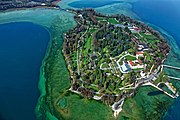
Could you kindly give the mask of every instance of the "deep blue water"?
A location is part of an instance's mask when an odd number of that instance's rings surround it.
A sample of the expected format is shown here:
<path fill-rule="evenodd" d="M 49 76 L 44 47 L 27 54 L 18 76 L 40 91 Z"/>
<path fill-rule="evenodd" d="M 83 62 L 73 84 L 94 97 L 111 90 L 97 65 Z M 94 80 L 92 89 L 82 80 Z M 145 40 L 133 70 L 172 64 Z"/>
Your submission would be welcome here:
<path fill-rule="evenodd" d="M 139 1 L 133 4 L 133 11 L 144 20 L 148 22 L 158 26 L 162 28 L 172 35 L 174 37 L 178 44 L 179 47 L 180 45 L 180 33 L 179 35 L 180 29 L 180 0 L 139 0 Z"/>
<path fill-rule="evenodd" d="M 153 24 L 158 26 L 162 28 L 172 35 L 177 42 L 177 43 L 180 48 L 180 1 L 178 0 L 141 0 L 133 4 L 133 11 L 145 21 Z M 165 115 L 164 120 L 180 120 L 180 109 L 179 111 L 180 105 L 180 96 L 168 111 L 166 117 Z"/>
<path fill-rule="evenodd" d="M 75 1 L 69 4 L 68 5 L 75 8 L 93 8 L 102 7 L 103 6 L 112 4 L 117 3 L 122 3 L 120 1 L 114 0 L 78 0 L 80 1 Z"/>
<path fill-rule="evenodd" d="M 39 72 L 42 60 L 45 54 L 46 48 L 50 37 L 48 31 L 44 28 L 38 25 L 32 23 L 26 22 L 20 22 L 16 23 L 0 24 L 0 119 L 9 120 L 35 120 L 35 108 L 37 100 L 39 96 L 38 85 L 39 76 Z"/>

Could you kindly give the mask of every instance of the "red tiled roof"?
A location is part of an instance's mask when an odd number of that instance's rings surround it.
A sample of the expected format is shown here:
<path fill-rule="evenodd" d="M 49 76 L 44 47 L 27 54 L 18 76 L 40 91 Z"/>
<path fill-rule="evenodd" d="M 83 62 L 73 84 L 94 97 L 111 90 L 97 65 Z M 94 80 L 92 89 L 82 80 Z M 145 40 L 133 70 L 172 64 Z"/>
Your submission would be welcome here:
<path fill-rule="evenodd" d="M 135 27 L 137 28 L 132 28 L 137 31 L 142 29 Z"/>
<path fill-rule="evenodd" d="M 136 52 L 136 54 L 143 54 L 143 52 Z"/>
<path fill-rule="evenodd" d="M 131 61 L 128 62 L 132 65 L 130 66 L 133 66 L 133 62 Z"/>

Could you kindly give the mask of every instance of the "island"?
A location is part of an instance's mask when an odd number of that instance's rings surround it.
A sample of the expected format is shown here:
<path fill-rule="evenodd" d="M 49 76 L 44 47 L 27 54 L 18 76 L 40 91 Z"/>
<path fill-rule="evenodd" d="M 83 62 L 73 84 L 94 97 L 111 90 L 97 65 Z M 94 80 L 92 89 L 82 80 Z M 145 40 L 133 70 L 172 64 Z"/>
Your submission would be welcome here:
<path fill-rule="evenodd" d="M 71 85 L 68 91 L 70 91 L 83 97 L 89 99 L 91 99 L 102 102 L 110 107 L 114 113 L 114 117 L 116 118 L 122 110 L 123 104 L 125 100 L 135 95 L 140 86 L 151 86 L 155 88 L 168 96 L 172 98 L 177 98 L 179 95 L 176 89 L 169 80 L 168 76 L 163 72 L 163 63 L 170 50 L 165 38 L 162 37 L 160 33 L 148 26 L 142 22 L 136 20 L 124 15 L 105 15 L 98 13 L 93 9 L 89 9 L 73 10 L 66 10 L 75 14 L 74 18 L 77 24 L 75 28 L 69 30 L 64 34 L 63 53 L 70 76 L 71 81 Z M 57 104 L 62 105 L 64 101 L 63 99 Z"/>
<path fill-rule="evenodd" d="M 131 18 L 122 14 L 116 15 L 105 15 L 97 12 L 93 9 L 83 9 L 75 10 L 57 6 L 57 2 L 61 0 L 0 0 L 0 11 L 6 12 L 10 10 L 16 10 L 30 8 L 48 8 L 49 14 L 41 13 L 41 17 L 38 17 L 38 24 L 42 23 L 42 17 L 48 24 L 48 26 L 42 24 L 50 32 L 50 40 L 40 69 L 39 86 L 40 94 L 35 111 L 37 119 L 64 120 L 112 120 L 116 119 L 121 120 L 157 120 L 162 119 L 168 109 L 179 95 L 180 85 L 180 78 L 176 77 L 180 68 L 173 63 L 178 63 L 178 59 L 174 58 L 179 56 L 175 54 L 174 55 L 176 47 L 173 46 L 169 47 L 171 41 L 161 30 L 154 27 L 153 28 L 140 21 Z M 13 17 L 8 18 L 8 21 L 23 21 L 27 14 L 36 13 L 40 10 L 35 11 L 21 14 L 21 11 L 13 12 L 8 15 Z M 35 19 L 31 20 L 31 16 L 28 16 L 28 20 L 32 21 L 36 21 Z M 16 15 L 20 15 L 23 17 L 12 18 Z M 52 17 L 52 20 L 47 19 L 44 16 Z M 168 59 L 172 57 L 172 62 Z M 175 74 L 171 76 L 170 72 Z M 52 13 L 54 16 L 48 15 Z M 157 31 L 161 31 L 162 35 Z M 174 70 L 168 70 L 168 68 L 172 69 Z M 54 12 L 51 12 L 52 8 Z M 54 14 L 55 12 L 60 14 Z"/>

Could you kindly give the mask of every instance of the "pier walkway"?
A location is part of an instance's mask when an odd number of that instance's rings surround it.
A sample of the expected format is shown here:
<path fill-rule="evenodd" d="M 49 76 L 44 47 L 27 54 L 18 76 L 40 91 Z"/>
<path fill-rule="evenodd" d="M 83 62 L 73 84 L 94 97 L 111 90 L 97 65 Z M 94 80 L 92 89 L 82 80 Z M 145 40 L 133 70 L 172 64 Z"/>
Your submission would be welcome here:
<path fill-rule="evenodd" d="M 167 65 L 161 65 L 164 67 L 170 68 L 178 70 L 180 70 L 180 67 L 178 67 Z"/>
<path fill-rule="evenodd" d="M 168 77 L 168 78 L 178 80 L 180 81 L 180 78 L 169 76 Z"/>
<path fill-rule="evenodd" d="M 161 91 L 165 94 L 172 98 L 174 98 L 174 99 L 178 97 L 178 95 L 174 95 L 176 96 L 170 94 L 162 89 L 155 85 L 150 82 L 143 84 L 143 86 L 151 86 Z"/>

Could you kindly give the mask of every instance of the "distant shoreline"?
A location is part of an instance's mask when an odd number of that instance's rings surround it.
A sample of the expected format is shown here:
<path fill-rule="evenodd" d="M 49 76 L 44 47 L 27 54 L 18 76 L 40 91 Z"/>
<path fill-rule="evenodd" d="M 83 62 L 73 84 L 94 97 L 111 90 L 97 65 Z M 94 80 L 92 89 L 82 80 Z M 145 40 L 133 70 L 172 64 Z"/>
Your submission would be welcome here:
<path fill-rule="evenodd" d="M 13 8 L 6 10 L 0 10 L 0 13 L 3 12 L 1 13 L 6 12 L 17 11 L 21 10 L 34 9 L 41 8 L 48 9 L 52 9 L 59 10 L 61 9 L 57 7 L 53 7 L 43 6 L 35 6 L 37 7 L 25 8 Z"/>
<path fill-rule="evenodd" d="M 4 10 L 0 10 L 0 14 L 2 12 L 7 12 L 16 10 L 20 10 L 33 9 L 40 8 L 53 9 L 57 9 L 57 10 L 61 9 L 57 4 L 62 0 L 58 0 L 51 3 L 52 6 L 48 6 L 46 5 L 42 6 L 44 5 L 39 6 L 29 7 L 13 8 L 12 8 Z"/>
<path fill-rule="evenodd" d="M 34 9 L 53 9 L 56 10 L 55 8 L 52 7 L 47 7 L 47 6 L 36 6 L 36 7 L 31 7 L 31 8 L 12 8 L 13 9 L 3 10 L 2 11 L 0 10 L 0 13 L 3 13 L 3 12 L 9 12 L 9 11 L 20 11 L 20 10 L 27 10 L 30 9 L 30 10 L 34 10 Z M 40 80 L 41 82 L 45 82 L 45 78 L 44 78 L 44 71 L 42 70 L 42 72 L 43 74 L 40 75 Z M 170 42 L 168 43 L 169 45 L 171 44 L 174 45 L 175 43 L 171 43 Z M 43 68 L 46 65 L 44 64 L 41 66 Z M 40 83 L 41 84 L 41 87 L 44 86 L 43 84 L 45 84 L 45 83 L 42 84 Z M 160 31 L 160 30 L 156 29 L 157 30 Z M 165 35 L 165 33 L 162 34 Z M 44 90 L 45 88 L 42 88 Z M 41 99 L 39 101 L 41 101 Z M 59 10 L 57 9 L 57 10 Z M 41 78 L 41 77 L 43 77 Z M 57 2 L 58 3 L 58 2 Z M 61 9 L 61 8 L 60 8 Z M 154 28 L 154 27 L 153 27 Z M 173 49 L 174 49 L 174 48 Z M 43 62 L 44 63 L 44 62 Z M 38 107 L 39 107 L 39 106 Z M 49 114 L 48 115 L 49 115 Z"/>

